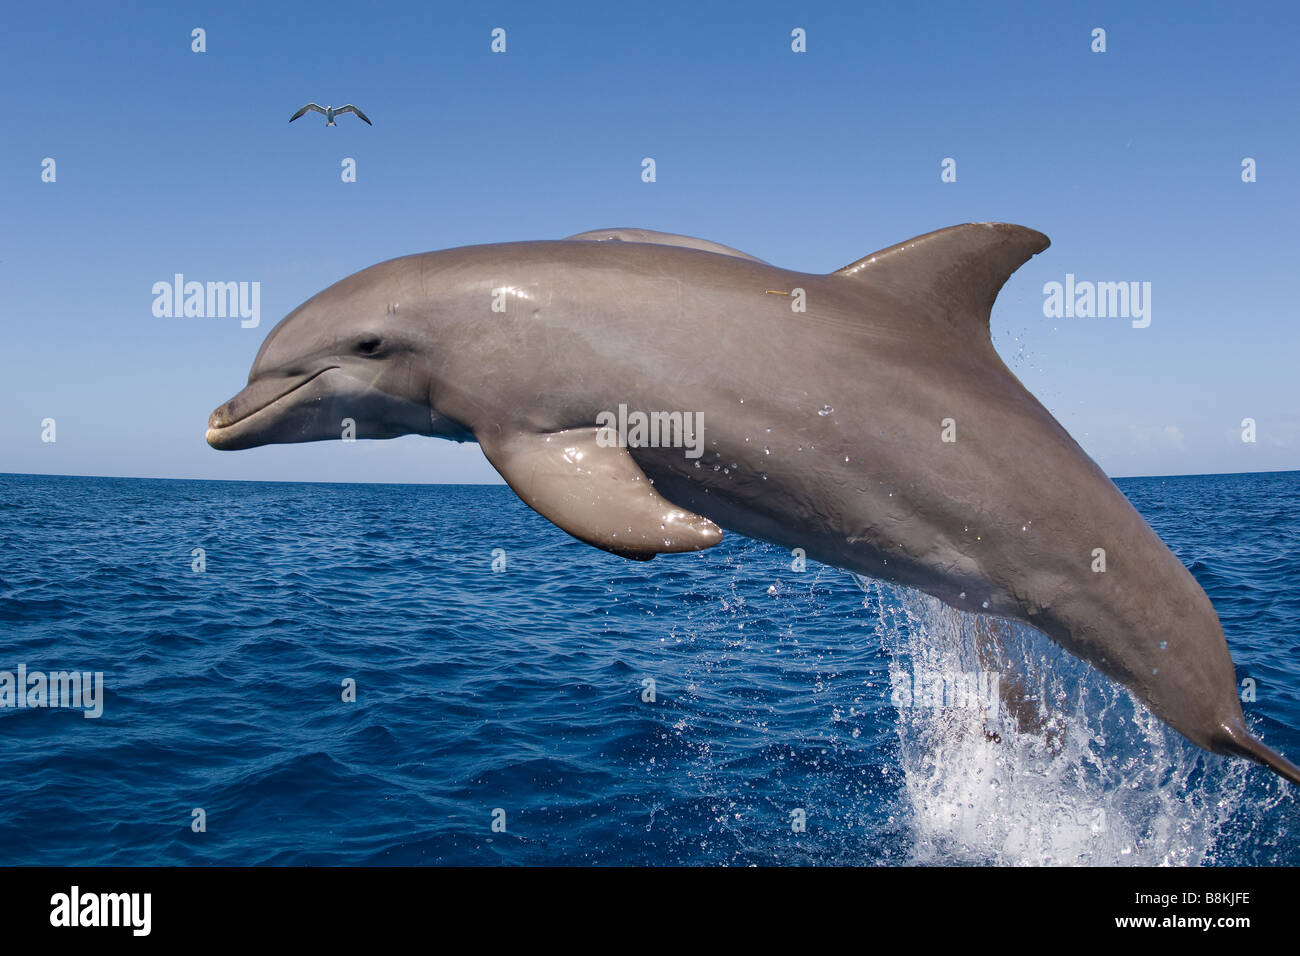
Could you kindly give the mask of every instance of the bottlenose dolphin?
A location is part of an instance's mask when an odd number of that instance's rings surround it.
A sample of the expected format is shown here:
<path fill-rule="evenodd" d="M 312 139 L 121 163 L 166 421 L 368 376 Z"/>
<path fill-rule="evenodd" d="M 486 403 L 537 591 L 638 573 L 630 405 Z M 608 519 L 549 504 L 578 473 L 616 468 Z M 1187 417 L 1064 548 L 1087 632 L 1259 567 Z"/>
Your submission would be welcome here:
<path fill-rule="evenodd" d="M 989 314 L 1000 288 L 1020 265 L 1050 245 L 1043 234 L 1017 225 L 979 222 L 935 231 L 868 255 L 826 276 L 788 271 L 714 242 L 642 230 L 602 229 L 561 240 L 479 245 L 392 259 L 350 275 L 296 308 L 269 333 L 252 366 L 247 388 L 212 413 L 206 440 L 218 450 L 338 438 L 344 417 L 361 439 L 412 433 L 475 442 L 513 490 L 534 510 L 583 542 L 635 559 L 708 548 L 728 530 L 804 551 L 816 560 L 925 591 L 956 608 L 1026 622 L 1122 684 L 1174 730 L 1209 751 L 1245 756 L 1300 784 L 1300 770 L 1247 732 L 1233 665 L 1217 615 L 1204 591 L 1110 480 L 1003 363 L 990 341 Z M 656 413 L 669 441 L 623 439 L 611 423 Z M 701 456 L 690 456 L 685 421 L 694 423 Z"/>

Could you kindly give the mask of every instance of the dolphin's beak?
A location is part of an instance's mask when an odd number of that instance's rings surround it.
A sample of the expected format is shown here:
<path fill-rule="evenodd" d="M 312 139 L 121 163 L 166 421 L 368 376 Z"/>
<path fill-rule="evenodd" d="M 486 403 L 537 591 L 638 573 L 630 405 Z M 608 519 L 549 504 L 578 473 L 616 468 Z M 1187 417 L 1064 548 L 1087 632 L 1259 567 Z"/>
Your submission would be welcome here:
<path fill-rule="evenodd" d="M 237 395 L 212 412 L 205 437 L 209 445 L 220 450 L 233 450 L 251 447 L 264 443 L 257 434 L 262 419 L 273 419 L 272 408 L 334 366 L 329 366 L 305 375 L 286 377 L 277 376 L 253 381 Z"/>

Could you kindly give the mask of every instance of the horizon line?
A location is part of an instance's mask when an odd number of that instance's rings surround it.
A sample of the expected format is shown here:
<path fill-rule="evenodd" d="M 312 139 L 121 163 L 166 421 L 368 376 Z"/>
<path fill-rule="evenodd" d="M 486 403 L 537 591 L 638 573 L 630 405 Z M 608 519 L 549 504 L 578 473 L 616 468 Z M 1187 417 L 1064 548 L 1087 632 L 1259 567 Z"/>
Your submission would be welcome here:
<path fill-rule="evenodd" d="M 192 481 L 246 483 L 355 485 L 390 485 L 418 487 L 429 486 L 457 486 L 510 487 L 505 481 L 422 482 L 412 481 L 335 481 L 327 480 L 212 478 L 97 475 L 48 473 L 0 472 L 0 477 L 40 478 L 98 478 L 114 480 L 145 481 Z M 1300 473 L 1300 468 L 1282 468 L 1262 471 L 1228 472 L 1200 472 L 1158 475 L 1105 475 L 1110 481 L 1163 478 L 1229 477 L 1253 475 L 1270 475 Z"/>

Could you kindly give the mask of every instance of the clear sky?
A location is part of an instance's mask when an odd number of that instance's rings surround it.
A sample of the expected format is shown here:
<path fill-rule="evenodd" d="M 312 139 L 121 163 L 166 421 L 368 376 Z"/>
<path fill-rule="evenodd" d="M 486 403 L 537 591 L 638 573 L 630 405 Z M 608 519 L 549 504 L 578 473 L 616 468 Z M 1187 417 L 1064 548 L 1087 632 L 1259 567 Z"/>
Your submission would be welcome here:
<path fill-rule="evenodd" d="M 825 273 L 915 234 L 964 221 L 1009 220 L 1047 232 L 1054 245 L 1012 277 L 993 312 L 993 340 L 1012 369 L 1112 476 L 1300 469 L 1300 350 L 1296 305 L 1300 179 L 1298 9 L 1294 4 L 702 3 L 222 3 L 9 4 L 0 41 L 0 71 L 8 101 L 0 152 L 0 410 L 0 471 L 168 477 L 413 481 L 497 481 L 476 447 L 426 439 L 268 447 L 228 454 L 207 448 L 203 433 L 209 412 L 240 389 L 262 338 L 282 315 L 344 275 L 393 256 L 473 243 L 549 238 L 616 224 L 695 235 L 732 245 L 786 268 Z M 262 326 L 245 330 L 235 318 L 155 318 L 151 287 L 179 272 L 194 280 L 260 281 Z M 1151 326 L 1136 330 L 1127 319 L 1043 317 L 1043 286 L 1070 273 L 1080 280 L 1151 282 Z M 321 116 L 286 121 L 306 101 L 359 104 L 375 126 L 345 116 L 330 130 Z M 358 182 L 340 182 L 342 157 L 356 158 Z M 641 159 L 656 159 L 657 182 L 641 182 Z M 793 28 L 807 30 L 807 53 L 791 52 Z M 941 160 L 956 159 L 957 182 L 941 182 Z M 1257 420 L 1257 442 L 1240 441 L 1244 417 Z M 494 27 L 506 29 L 506 53 L 489 50 Z M 41 442 L 42 419 L 56 419 L 57 442 Z M 205 28 L 207 52 L 191 52 L 193 28 Z M 1257 161 L 1257 182 L 1242 182 L 1243 158 Z M 56 182 L 41 182 L 44 158 L 56 160 Z M 1106 29 L 1106 53 L 1091 52 L 1096 27 Z"/>

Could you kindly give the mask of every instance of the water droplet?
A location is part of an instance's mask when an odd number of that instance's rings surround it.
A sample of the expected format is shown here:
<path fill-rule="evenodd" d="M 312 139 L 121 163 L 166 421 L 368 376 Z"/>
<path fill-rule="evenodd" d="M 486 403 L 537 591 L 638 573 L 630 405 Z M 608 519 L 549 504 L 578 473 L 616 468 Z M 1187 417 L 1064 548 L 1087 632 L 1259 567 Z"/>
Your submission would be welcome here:
<path fill-rule="evenodd" d="M 989 607 L 989 603 L 986 599 L 986 601 L 982 602 L 982 608 L 986 609 Z"/>
<path fill-rule="evenodd" d="M 1160 649 L 1163 650 L 1167 649 L 1168 641 L 1161 641 L 1159 645 Z"/>
<path fill-rule="evenodd" d="M 966 597 L 966 591 L 965 593 L 964 591 L 959 593 L 959 598 L 964 600 Z"/>
<path fill-rule="evenodd" d="M 829 405 L 824 405 L 818 412 L 819 416 L 826 417 L 833 413 L 833 408 Z"/>
<path fill-rule="evenodd" d="M 764 454 L 766 455 L 770 455 L 770 447 L 765 445 L 764 450 Z"/>

